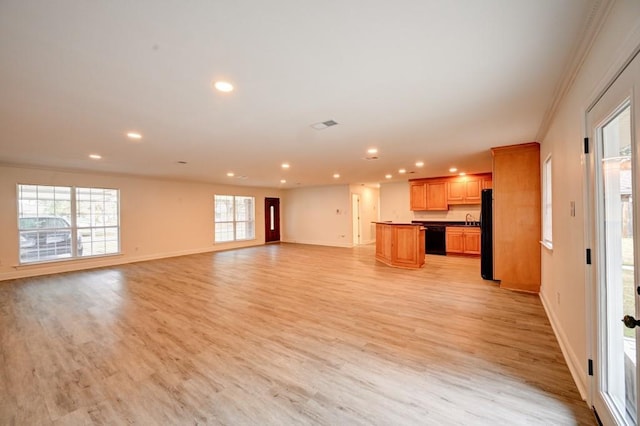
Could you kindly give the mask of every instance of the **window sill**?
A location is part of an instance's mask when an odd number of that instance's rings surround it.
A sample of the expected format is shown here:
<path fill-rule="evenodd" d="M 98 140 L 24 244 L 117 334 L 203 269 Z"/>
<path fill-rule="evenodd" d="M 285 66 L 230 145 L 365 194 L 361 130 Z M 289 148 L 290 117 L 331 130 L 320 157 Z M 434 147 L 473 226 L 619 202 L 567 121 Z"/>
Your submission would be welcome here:
<path fill-rule="evenodd" d="M 543 241 L 540 241 L 540 244 L 550 252 L 553 252 L 553 247 L 552 243 L 547 242 Z"/>

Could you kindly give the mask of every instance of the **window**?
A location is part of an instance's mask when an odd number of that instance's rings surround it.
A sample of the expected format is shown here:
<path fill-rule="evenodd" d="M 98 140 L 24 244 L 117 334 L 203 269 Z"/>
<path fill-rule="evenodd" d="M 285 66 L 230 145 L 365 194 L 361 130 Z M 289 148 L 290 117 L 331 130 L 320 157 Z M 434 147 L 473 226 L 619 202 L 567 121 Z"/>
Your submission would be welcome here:
<path fill-rule="evenodd" d="M 542 210 L 542 244 L 551 249 L 552 247 L 552 161 L 550 154 L 544 162 L 543 167 Z"/>
<path fill-rule="evenodd" d="M 59 186 L 29 185 L 18 185 L 18 209 L 19 253 L 20 263 L 29 263 L 118 253 L 120 249 L 119 244 L 119 191 L 115 189 L 85 188 L 78 188 Z"/>
<path fill-rule="evenodd" d="M 254 197 L 222 195 L 215 195 L 214 201 L 215 221 L 215 229 L 214 242 L 224 242 L 244 240 L 250 240 L 255 238 L 255 213 L 254 209 L 255 201 Z"/>
<path fill-rule="evenodd" d="M 76 188 L 76 224 L 78 232 L 82 237 L 82 255 L 102 255 L 119 253 L 119 191 L 114 189 L 84 188 Z"/>

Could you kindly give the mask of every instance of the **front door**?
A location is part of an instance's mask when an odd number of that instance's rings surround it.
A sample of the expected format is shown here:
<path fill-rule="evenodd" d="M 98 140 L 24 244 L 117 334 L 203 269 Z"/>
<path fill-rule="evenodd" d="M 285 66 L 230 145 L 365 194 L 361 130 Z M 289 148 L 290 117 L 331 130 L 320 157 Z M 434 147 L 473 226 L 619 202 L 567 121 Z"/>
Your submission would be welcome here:
<path fill-rule="evenodd" d="M 265 243 L 280 241 L 280 210 L 279 208 L 280 202 L 279 198 L 265 198 Z"/>
<path fill-rule="evenodd" d="M 636 57 L 588 113 L 587 119 L 593 151 L 590 158 L 589 194 L 590 198 L 590 244 L 593 250 L 591 306 L 594 317 L 592 324 L 594 371 L 590 392 L 593 405 L 604 425 L 636 425 L 638 417 L 638 354 L 636 347 L 638 329 L 633 318 L 639 318 L 640 273 L 635 267 L 640 254 L 639 239 L 634 237 L 634 231 L 640 224 L 638 202 L 634 203 L 634 194 L 640 189 L 638 178 L 640 156 L 638 149 L 640 125 L 640 112 L 637 103 L 640 98 L 640 57 Z"/>

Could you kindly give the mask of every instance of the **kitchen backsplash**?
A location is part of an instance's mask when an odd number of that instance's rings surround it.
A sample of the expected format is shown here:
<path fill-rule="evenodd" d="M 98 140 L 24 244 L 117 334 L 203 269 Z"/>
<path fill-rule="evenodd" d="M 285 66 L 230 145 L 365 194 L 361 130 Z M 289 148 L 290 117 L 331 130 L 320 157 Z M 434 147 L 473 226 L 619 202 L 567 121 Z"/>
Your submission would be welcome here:
<path fill-rule="evenodd" d="M 438 221 L 466 221 L 466 214 L 471 214 L 473 217 L 472 221 L 480 221 L 480 204 L 476 205 L 451 205 L 448 211 L 413 211 L 413 220 Z"/>

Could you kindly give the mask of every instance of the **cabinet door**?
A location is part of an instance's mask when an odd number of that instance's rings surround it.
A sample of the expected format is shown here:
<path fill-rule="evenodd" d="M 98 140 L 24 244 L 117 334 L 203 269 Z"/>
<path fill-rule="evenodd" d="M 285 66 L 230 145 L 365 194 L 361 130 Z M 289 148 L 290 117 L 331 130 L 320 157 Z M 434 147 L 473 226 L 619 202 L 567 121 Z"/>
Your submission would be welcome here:
<path fill-rule="evenodd" d="M 393 239 L 392 262 L 395 265 L 403 265 L 411 267 L 418 264 L 418 256 L 419 232 L 417 232 L 416 227 L 410 226 L 393 226 Z"/>
<path fill-rule="evenodd" d="M 476 228 L 466 228 L 464 231 L 464 254 L 480 254 L 481 241 L 480 234 L 480 229 Z"/>
<path fill-rule="evenodd" d="M 446 253 L 463 253 L 464 251 L 463 229 L 455 227 L 446 227 Z"/>
<path fill-rule="evenodd" d="M 410 187 L 410 210 L 415 211 L 423 210 L 427 210 L 427 199 L 426 184 L 423 182 L 411 182 Z"/>
<path fill-rule="evenodd" d="M 488 178 L 483 179 L 482 185 L 482 189 L 491 189 L 492 187 L 492 180 L 489 176 Z"/>
<path fill-rule="evenodd" d="M 454 178 L 449 181 L 447 187 L 447 200 L 449 204 L 460 204 L 464 202 L 466 190 L 466 182 L 461 179 L 463 178 Z"/>
<path fill-rule="evenodd" d="M 447 182 L 443 180 L 439 181 L 426 182 L 426 210 L 448 210 L 447 193 Z"/>
<path fill-rule="evenodd" d="M 385 239 L 384 228 L 384 226 L 380 224 L 376 224 L 376 257 L 379 257 L 384 258 L 385 255 L 384 248 L 387 243 Z"/>
<path fill-rule="evenodd" d="M 482 183 L 481 179 L 477 178 L 469 178 L 465 183 L 465 204 L 479 204 L 481 201 L 481 197 Z"/>

